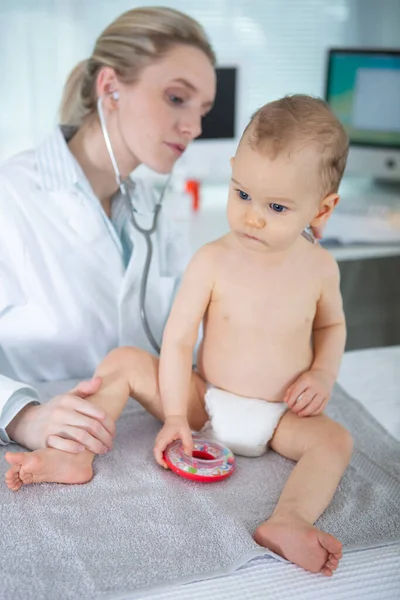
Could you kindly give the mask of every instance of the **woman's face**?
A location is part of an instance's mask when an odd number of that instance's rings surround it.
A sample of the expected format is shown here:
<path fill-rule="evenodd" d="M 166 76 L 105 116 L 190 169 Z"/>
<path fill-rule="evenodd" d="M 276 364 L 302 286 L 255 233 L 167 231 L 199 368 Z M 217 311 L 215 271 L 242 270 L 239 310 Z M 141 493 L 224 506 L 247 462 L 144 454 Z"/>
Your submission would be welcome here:
<path fill-rule="evenodd" d="M 116 154 L 120 164 L 121 172 L 126 175 L 132 170 L 131 165 L 143 164 L 159 173 L 168 173 L 191 141 L 200 135 L 202 119 L 212 106 L 215 97 L 216 85 L 215 71 L 207 56 L 199 49 L 184 45 L 176 45 L 164 57 L 143 69 L 137 82 L 128 86 L 116 80 L 115 87 L 120 95 L 110 116 L 109 124 L 112 129 L 112 140 L 116 142 Z"/>

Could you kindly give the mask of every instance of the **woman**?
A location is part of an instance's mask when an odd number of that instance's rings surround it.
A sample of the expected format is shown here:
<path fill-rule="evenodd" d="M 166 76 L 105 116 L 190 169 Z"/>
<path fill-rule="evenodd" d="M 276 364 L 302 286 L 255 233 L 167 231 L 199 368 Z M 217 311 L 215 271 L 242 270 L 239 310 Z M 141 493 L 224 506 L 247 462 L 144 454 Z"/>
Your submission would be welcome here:
<path fill-rule="evenodd" d="M 139 289 L 146 256 L 145 240 L 132 224 L 130 203 L 120 193 L 99 120 L 97 101 L 101 97 L 101 107 L 122 181 L 142 163 L 159 173 L 169 173 L 187 146 L 201 131 L 201 119 L 211 108 L 215 94 L 215 55 L 201 26 L 188 16 L 168 8 L 143 8 L 129 11 L 115 20 L 98 38 L 92 56 L 74 69 L 67 83 L 61 109 L 62 124 L 39 147 L 7 160 L 0 168 L 0 371 L 0 444 L 15 441 L 32 450 L 48 445 L 69 452 L 90 451 L 101 454 L 111 448 L 115 425 L 104 411 L 84 399 L 100 389 L 100 378 L 81 384 L 69 393 L 55 398 L 42 406 L 34 389 L 18 381 L 46 381 L 87 377 L 112 348 L 126 344 L 152 351 L 140 319 Z M 147 314 L 154 338 L 159 344 L 179 276 L 186 265 L 189 255 L 186 243 L 161 211 L 157 231 L 152 236 L 154 249 L 147 289 Z M 142 185 L 127 182 L 138 223 L 143 227 L 151 227 L 156 198 Z"/>

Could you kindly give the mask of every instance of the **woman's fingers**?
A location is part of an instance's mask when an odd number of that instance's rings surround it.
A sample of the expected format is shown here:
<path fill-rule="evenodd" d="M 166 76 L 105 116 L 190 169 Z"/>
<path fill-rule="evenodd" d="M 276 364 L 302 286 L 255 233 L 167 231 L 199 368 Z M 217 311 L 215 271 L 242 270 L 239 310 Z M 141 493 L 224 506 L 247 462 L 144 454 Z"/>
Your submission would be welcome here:
<path fill-rule="evenodd" d="M 89 380 L 80 382 L 74 389 L 69 392 L 69 393 L 80 397 L 85 398 L 98 392 L 102 384 L 102 377 L 96 376 Z"/>
<path fill-rule="evenodd" d="M 116 428 L 113 420 L 104 410 L 85 398 L 95 394 L 100 388 L 102 384 L 102 377 L 95 377 L 90 380 L 81 382 L 67 394 L 53 399 L 46 407 L 50 411 L 47 428 L 48 433 L 46 444 L 54 448 L 75 453 L 81 451 L 82 444 L 88 450 L 97 454 L 103 453 L 112 448 L 112 443 Z"/>
<path fill-rule="evenodd" d="M 78 408 L 75 410 L 70 412 L 65 419 L 67 425 L 75 427 L 90 435 L 90 439 L 85 435 L 81 443 L 85 443 L 84 439 L 88 439 L 92 446 L 92 438 L 104 445 L 107 449 L 111 449 L 113 444 L 113 435 L 104 427 L 104 423 L 99 421 L 95 418 L 92 418 L 80 412 Z M 94 451 L 92 447 L 88 448 L 89 450 Z"/>
<path fill-rule="evenodd" d="M 86 450 L 85 446 L 73 440 L 68 439 L 60 437 L 56 435 L 50 435 L 47 439 L 47 445 L 48 447 L 64 451 L 65 452 L 73 453 L 77 454 Z"/>
<path fill-rule="evenodd" d="M 104 454 L 110 449 L 98 439 L 82 428 L 71 425 L 68 425 L 63 427 L 63 431 L 58 434 L 53 434 L 47 437 L 47 445 L 57 449 L 64 450 L 69 447 L 75 448 L 74 453 L 79 446 L 77 446 L 70 444 L 66 444 L 69 440 L 74 442 L 95 454 Z"/>
<path fill-rule="evenodd" d="M 111 417 L 105 411 L 88 400 L 78 398 L 75 396 L 67 394 L 69 395 L 64 396 L 61 403 L 64 408 L 88 417 L 92 421 L 92 426 L 90 430 L 95 436 L 97 431 L 101 432 L 104 428 L 113 438 L 116 430 L 115 424 Z"/>

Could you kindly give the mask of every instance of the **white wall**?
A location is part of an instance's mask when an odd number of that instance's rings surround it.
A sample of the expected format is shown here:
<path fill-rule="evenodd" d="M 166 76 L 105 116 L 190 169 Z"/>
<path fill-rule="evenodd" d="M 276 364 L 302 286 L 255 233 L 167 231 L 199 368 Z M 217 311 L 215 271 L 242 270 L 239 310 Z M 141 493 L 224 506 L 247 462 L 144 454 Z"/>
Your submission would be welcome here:
<path fill-rule="evenodd" d="M 198 19 L 205 27 L 216 50 L 220 64 L 237 64 L 241 67 L 239 129 L 243 128 L 252 112 L 262 104 L 287 93 L 300 92 L 322 95 L 323 91 L 326 48 L 331 46 L 350 45 L 400 46 L 400 0 L 175 0 L 164 4 L 184 11 Z M 158 4 L 153 1 L 109 0 L 0 0 L 0 78 L 1 84 L 0 159 L 32 145 L 44 137 L 57 121 L 57 109 L 66 76 L 75 63 L 90 54 L 95 38 L 106 25 L 120 13 L 135 6 Z"/>

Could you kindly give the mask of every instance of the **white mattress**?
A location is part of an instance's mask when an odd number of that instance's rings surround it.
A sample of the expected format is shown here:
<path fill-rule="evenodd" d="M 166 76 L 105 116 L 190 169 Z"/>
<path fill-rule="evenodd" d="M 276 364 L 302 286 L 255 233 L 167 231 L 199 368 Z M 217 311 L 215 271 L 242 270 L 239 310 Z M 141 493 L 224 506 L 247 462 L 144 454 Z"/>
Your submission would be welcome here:
<path fill-rule="evenodd" d="M 328 579 L 321 575 L 312 575 L 293 565 L 281 563 L 271 558 L 259 559 L 225 577 L 195 583 L 141 596 L 155 600 L 199 600 L 206 597 L 221 600 L 283 600 L 294 597 L 298 600 L 400 600 L 400 543 L 394 545 L 345 553 L 338 570 L 332 578 Z M 400 347 L 355 351 L 345 354 L 339 378 L 340 384 L 352 395 L 357 398 L 392 435 L 400 440 Z M 117 597 L 126 600 L 135 597 L 129 595 Z"/>

